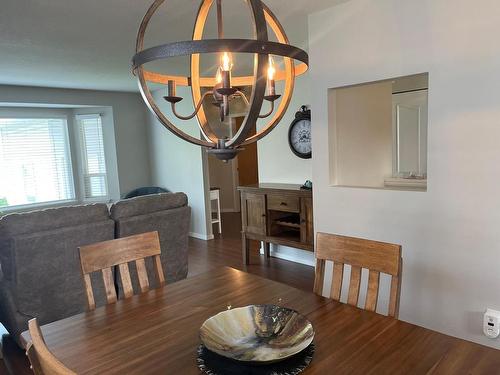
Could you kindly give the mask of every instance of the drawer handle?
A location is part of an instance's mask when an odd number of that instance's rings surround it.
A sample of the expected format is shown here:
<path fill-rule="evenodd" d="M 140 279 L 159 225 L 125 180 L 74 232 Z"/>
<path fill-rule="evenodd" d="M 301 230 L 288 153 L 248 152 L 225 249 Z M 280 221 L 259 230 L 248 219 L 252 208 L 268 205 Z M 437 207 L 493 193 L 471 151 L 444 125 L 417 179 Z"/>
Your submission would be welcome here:
<path fill-rule="evenodd" d="M 283 206 L 287 206 L 287 203 L 285 202 L 281 202 L 280 205 Z"/>

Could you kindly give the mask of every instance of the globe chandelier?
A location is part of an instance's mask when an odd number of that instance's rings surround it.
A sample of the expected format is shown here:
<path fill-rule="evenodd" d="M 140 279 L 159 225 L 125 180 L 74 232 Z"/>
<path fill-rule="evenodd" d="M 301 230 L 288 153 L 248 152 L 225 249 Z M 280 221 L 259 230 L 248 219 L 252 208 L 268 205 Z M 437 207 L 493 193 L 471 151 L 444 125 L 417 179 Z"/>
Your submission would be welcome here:
<path fill-rule="evenodd" d="M 165 0 L 155 0 L 148 10 L 141 23 L 136 40 L 136 53 L 132 59 L 133 71 L 137 78 L 141 94 L 146 104 L 163 126 L 176 135 L 186 141 L 206 148 L 220 160 L 231 160 L 243 147 L 264 137 L 275 128 L 284 115 L 289 105 L 294 89 L 295 77 L 308 71 L 308 55 L 304 50 L 290 45 L 284 29 L 270 9 L 260 0 L 239 0 L 247 3 L 252 17 L 254 39 L 227 39 L 224 34 L 224 28 L 222 0 L 202 0 L 196 18 L 191 40 L 175 42 L 144 49 L 144 38 L 151 19 Z M 218 108 L 221 122 L 229 116 L 232 101 L 239 98 L 246 104 L 245 116 L 242 124 L 231 138 L 219 138 L 208 120 L 203 103 L 208 96 Z M 201 135 L 199 139 L 185 132 L 171 121 L 156 103 L 148 83 L 160 84 L 167 87 L 167 95 L 163 98 L 170 104 L 173 116 L 180 121 L 186 121 L 196 117 Z M 190 56 L 190 76 L 182 76 L 168 75 L 145 69 L 144 64 L 178 56 Z M 253 76 L 233 76 L 233 55 L 239 53 L 253 54 Z M 176 94 L 178 86 L 190 86 L 194 109 L 193 113 L 185 116 L 178 113 L 175 105 L 184 99 Z M 216 53 L 219 57 L 219 65 L 214 76 L 202 76 L 200 72 L 200 54 Z M 202 39 L 209 12 L 216 5 L 218 39 Z M 251 133 L 259 119 L 266 119 L 266 123 L 253 135 Z M 283 57 L 283 70 L 279 69 L 274 62 L 274 57 Z M 276 81 L 284 81 L 282 95 L 276 91 Z M 269 41 L 268 26 L 275 36 L 277 42 Z M 253 87 L 248 99 L 243 90 L 247 86 Z M 263 111 L 263 103 L 267 103 L 269 109 Z"/>

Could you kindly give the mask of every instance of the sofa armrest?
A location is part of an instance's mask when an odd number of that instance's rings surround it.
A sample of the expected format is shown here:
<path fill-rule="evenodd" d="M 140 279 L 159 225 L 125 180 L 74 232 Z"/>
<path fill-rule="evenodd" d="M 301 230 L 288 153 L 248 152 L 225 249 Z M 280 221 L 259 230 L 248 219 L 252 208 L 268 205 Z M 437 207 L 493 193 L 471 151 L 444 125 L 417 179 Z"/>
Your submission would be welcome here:
<path fill-rule="evenodd" d="M 20 313 L 17 308 L 14 297 L 11 292 L 12 286 L 10 282 L 0 278 L 0 322 L 6 329 L 19 346 L 22 346 L 20 336 L 22 332 L 28 329 L 28 321 L 33 317 Z"/>

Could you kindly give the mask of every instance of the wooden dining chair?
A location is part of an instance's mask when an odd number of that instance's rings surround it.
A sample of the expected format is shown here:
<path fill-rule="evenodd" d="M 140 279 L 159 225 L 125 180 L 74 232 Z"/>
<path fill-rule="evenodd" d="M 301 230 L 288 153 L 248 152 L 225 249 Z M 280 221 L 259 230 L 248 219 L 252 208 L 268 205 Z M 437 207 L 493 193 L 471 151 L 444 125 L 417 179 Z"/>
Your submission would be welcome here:
<path fill-rule="evenodd" d="M 142 293 L 149 290 L 149 281 L 145 262 L 145 258 L 152 257 L 153 259 L 155 275 L 159 286 L 165 286 L 165 280 L 160 257 L 161 252 L 158 232 L 155 231 L 123 238 L 107 241 L 85 246 L 79 248 L 80 259 L 89 310 L 94 310 L 96 306 L 93 293 L 90 274 L 102 270 L 102 274 L 106 293 L 107 304 L 117 302 L 117 295 L 113 277 L 112 268 L 118 266 L 125 299 L 131 297 L 134 293 L 128 263 L 135 262 L 140 290 Z"/>
<path fill-rule="evenodd" d="M 350 265 L 351 269 L 347 300 L 348 305 L 358 306 L 362 268 L 369 269 L 367 291 L 364 309 L 370 311 L 376 311 L 378 298 L 380 274 L 384 273 L 391 276 L 390 297 L 388 315 L 396 318 L 398 317 L 402 267 L 401 246 L 394 244 L 378 242 L 369 240 L 323 233 L 318 233 L 316 244 L 316 264 L 314 288 L 315 293 L 321 295 L 324 281 L 326 261 L 333 261 L 333 274 L 331 286 L 330 298 L 340 301 L 343 279 L 344 265 Z"/>
<path fill-rule="evenodd" d="M 26 353 L 31 364 L 31 368 L 35 375 L 76 375 L 76 373 L 69 369 L 54 356 L 47 347 L 40 328 L 36 318 L 34 318 L 28 322 L 30 337 L 31 335 L 31 343 L 28 345 Z"/>

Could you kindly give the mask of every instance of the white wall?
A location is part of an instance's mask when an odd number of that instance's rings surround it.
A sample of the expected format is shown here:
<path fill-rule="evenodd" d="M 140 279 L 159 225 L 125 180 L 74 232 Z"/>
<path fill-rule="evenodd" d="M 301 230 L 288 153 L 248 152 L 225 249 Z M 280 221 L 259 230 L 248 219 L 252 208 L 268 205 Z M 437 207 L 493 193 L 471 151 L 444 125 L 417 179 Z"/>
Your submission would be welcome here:
<path fill-rule="evenodd" d="M 499 196 L 498 192 L 500 156 L 500 50 L 498 46 L 500 4 L 495 0 L 353 0 L 312 16 L 309 20 L 313 115 L 313 163 L 315 230 L 343 234 L 402 244 L 404 261 L 400 319 L 500 349 L 500 340 L 489 340 L 481 335 L 482 313 L 486 307 L 500 309 L 500 229 Z M 424 193 L 333 187 L 329 187 L 328 168 L 328 126 L 327 89 L 429 71 L 428 191 Z"/>
<path fill-rule="evenodd" d="M 393 147 L 392 120 L 392 85 L 390 81 L 376 83 L 329 90 L 329 116 L 330 160 L 331 185 L 384 188 L 384 178 L 392 175 L 392 151 Z"/>
<path fill-rule="evenodd" d="M 122 195 L 138 187 L 151 185 L 151 176 L 149 162 L 147 130 L 145 106 L 139 94 L 133 93 L 102 91 L 44 88 L 36 87 L 14 86 L 0 85 L 0 103 L 16 105 L 20 103 L 35 104 L 58 104 L 74 106 L 87 105 L 113 107 L 113 112 L 120 191 Z"/>
<path fill-rule="evenodd" d="M 309 73 L 308 72 L 296 78 L 294 92 L 288 109 L 282 120 L 272 132 L 258 142 L 259 182 L 264 183 L 282 183 L 303 184 L 307 179 L 312 180 L 312 161 L 299 158 L 290 150 L 288 142 L 288 132 L 290 124 L 294 120 L 296 112 L 300 110 L 301 105 L 311 105 L 311 90 Z M 308 20 L 305 15 L 293 16 L 291 12 L 283 12 L 278 17 L 292 45 L 308 51 Z M 283 83 L 277 82 L 276 88 L 278 95 L 283 93 Z M 262 126 L 265 120 L 259 120 L 258 126 Z M 264 104 L 266 111 L 268 107 Z"/>
<path fill-rule="evenodd" d="M 284 183 L 301 184 L 308 180 L 312 180 L 312 163 L 311 159 L 302 159 L 293 154 L 289 146 L 288 139 L 288 134 L 289 126 L 295 118 L 295 113 L 300 110 L 301 105 L 311 105 L 309 73 L 305 74 L 296 78 L 296 85 L 293 96 L 287 111 L 282 120 L 271 133 L 258 142 L 258 151 L 259 181 L 262 183 Z M 278 93 L 282 92 L 282 85 L 278 84 L 277 89 Z M 263 119 L 258 124 L 262 126 Z"/>
<path fill-rule="evenodd" d="M 192 236 L 203 239 L 208 239 L 212 237 L 211 225 L 207 222 L 209 218 L 206 214 L 209 200 L 206 196 L 208 179 L 203 173 L 208 173 L 208 165 L 206 151 L 200 147 L 189 143 L 179 138 L 166 129 L 156 118 L 153 114 L 148 111 L 148 123 L 151 169 L 153 184 L 164 187 L 174 192 L 180 191 L 187 194 L 192 211 L 191 218 L 191 227 L 190 231 Z M 165 90 L 154 91 L 154 98 L 164 113 L 185 132 L 195 137 L 199 137 L 199 129 L 195 119 L 187 121 L 174 120 L 170 106 L 163 98 Z M 176 111 L 182 115 L 188 115 L 194 110 L 190 98 L 190 91 L 184 87 L 179 87 L 176 92 L 185 99 L 177 105 Z"/>

